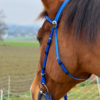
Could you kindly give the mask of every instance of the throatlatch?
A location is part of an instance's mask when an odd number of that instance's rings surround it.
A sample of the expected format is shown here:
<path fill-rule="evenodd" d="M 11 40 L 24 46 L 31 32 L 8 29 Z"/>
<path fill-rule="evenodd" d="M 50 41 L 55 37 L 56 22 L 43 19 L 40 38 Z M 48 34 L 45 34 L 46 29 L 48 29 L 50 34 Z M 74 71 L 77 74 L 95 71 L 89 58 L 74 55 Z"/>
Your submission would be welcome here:
<path fill-rule="evenodd" d="M 51 44 L 54 31 L 55 29 L 55 45 L 56 53 L 57 61 L 66 74 L 72 78 L 78 80 L 85 80 L 89 78 L 90 76 L 88 78 L 84 79 L 80 79 L 75 77 L 71 75 L 62 62 L 59 57 L 58 42 L 57 35 L 58 23 L 62 14 L 63 11 L 65 7 L 69 0 L 65 0 L 59 9 L 55 18 L 53 22 L 48 16 L 45 17 L 47 21 L 49 21 L 52 25 L 53 26 L 50 34 L 50 37 L 49 37 L 46 49 L 45 54 L 44 64 L 43 65 L 41 74 L 42 76 L 41 83 L 40 84 L 44 86 L 46 88 L 47 92 L 45 94 L 41 89 L 40 87 L 40 94 L 43 94 L 47 100 L 52 100 L 51 94 L 50 94 L 46 85 L 45 72 L 46 63 L 49 51 L 50 46 Z M 66 96 L 65 94 L 64 99 L 67 100 L 67 95 Z"/>

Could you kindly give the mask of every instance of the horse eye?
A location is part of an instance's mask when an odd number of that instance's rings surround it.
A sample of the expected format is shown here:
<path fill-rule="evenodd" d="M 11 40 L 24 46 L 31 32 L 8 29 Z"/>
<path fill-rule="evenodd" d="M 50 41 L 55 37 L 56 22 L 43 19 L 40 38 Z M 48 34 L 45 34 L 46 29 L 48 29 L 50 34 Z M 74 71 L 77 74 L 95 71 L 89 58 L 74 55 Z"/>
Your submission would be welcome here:
<path fill-rule="evenodd" d="M 42 38 L 38 38 L 39 44 L 42 40 Z"/>

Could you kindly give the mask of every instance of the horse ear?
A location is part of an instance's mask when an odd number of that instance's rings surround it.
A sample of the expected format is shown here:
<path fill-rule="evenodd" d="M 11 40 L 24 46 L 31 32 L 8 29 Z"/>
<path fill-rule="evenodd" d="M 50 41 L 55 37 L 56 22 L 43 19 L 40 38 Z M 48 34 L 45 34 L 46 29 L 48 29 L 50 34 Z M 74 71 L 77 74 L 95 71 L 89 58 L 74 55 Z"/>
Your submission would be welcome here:
<path fill-rule="evenodd" d="M 45 8 L 47 8 L 47 9 L 51 7 L 53 4 L 58 2 L 58 0 L 41 0 Z"/>
<path fill-rule="evenodd" d="M 64 0 L 41 0 L 43 4 L 45 9 L 48 13 L 48 15 L 55 15 L 55 14 Z"/>

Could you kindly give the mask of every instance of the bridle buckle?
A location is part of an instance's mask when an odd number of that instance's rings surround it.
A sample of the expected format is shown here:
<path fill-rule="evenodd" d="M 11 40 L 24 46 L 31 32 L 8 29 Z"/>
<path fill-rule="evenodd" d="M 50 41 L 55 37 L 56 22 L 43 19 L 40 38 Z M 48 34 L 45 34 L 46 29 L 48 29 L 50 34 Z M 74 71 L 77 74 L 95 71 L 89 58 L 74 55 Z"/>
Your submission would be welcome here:
<path fill-rule="evenodd" d="M 57 27 L 57 22 L 55 20 L 52 22 L 53 28 L 55 28 Z"/>

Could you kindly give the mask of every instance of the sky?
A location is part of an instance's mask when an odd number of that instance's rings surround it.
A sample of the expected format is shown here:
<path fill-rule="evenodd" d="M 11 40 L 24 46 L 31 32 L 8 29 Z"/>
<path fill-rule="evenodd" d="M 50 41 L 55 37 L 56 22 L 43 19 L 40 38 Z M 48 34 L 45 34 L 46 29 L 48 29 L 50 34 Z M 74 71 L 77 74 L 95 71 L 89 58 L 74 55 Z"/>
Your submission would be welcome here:
<path fill-rule="evenodd" d="M 5 16 L 6 16 L 4 20 L 5 20 L 6 23 L 11 24 L 26 25 L 40 24 L 43 23 L 39 21 L 37 22 L 34 21 L 39 14 L 42 10 L 43 8 L 43 4 L 42 6 L 41 0 L 0 0 L 0 10 L 3 10 Z"/>

